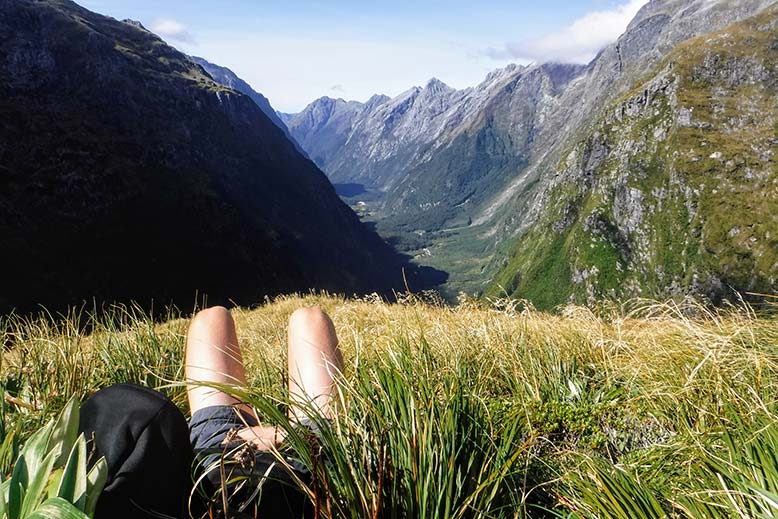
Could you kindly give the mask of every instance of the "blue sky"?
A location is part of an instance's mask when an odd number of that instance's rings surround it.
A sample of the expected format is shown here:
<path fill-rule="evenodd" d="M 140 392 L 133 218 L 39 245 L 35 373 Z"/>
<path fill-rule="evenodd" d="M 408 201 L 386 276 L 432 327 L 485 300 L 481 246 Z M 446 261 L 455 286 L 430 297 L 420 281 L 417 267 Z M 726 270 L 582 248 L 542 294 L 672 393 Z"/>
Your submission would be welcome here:
<path fill-rule="evenodd" d="M 324 95 L 364 101 L 376 92 L 393 96 L 434 76 L 459 89 L 475 85 L 490 71 L 513 62 L 523 64 L 548 61 L 587 62 L 600 48 L 620 35 L 645 0 L 482 0 L 478 2 L 458 0 L 428 0 L 363 3 L 350 0 L 324 3 L 307 0 L 262 1 L 146 0 L 83 0 L 78 3 L 91 10 L 120 19 L 135 18 L 180 50 L 230 68 L 269 98 L 275 109 L 294 113 L 313 100 Z"/>

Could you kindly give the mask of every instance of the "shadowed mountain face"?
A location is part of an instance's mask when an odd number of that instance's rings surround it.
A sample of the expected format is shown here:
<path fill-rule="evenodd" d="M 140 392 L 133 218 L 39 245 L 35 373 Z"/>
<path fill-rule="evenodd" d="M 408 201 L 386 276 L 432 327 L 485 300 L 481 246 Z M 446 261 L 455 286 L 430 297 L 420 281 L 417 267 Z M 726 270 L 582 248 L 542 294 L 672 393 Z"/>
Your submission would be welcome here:
<path fill-rule="evenodd" d="M 249 97 L 214 82 L 199 66 L 152 34 L 132 24 L 97 15 L 65 0 L 4 0 L 0 5 L 0 234 L 4 248 L 0 276 L 0 311 L 27 310 L 40 303 L 57 309 L 87 299 L 192 304 L 196 290 L 211 295 L 210 302 L 255 302 L 272 293 L 313 288 L 344 292 L 386 291 L 400 284 L 401 263 L 387 245 L 359 222 L 354 213 L 339 200 L 327 178 L 305 158 Z"/>

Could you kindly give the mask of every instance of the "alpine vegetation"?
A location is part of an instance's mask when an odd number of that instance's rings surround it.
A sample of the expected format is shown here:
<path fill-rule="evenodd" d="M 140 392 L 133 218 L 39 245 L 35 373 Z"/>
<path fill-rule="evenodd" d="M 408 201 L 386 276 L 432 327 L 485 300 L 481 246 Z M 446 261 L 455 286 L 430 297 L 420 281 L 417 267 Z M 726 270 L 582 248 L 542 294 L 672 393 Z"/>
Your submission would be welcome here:
<path fill-rule="evenodd" d="M 452 308 L 411 296 L 394 305 L 370 298 L 359 300 L 310 295 L 281 297 L 258 308 L 233 310 L 245 358 L 249 390 L 237 395 L 254 406 L 263 422 L 277 424 L 289 434 L 278 452 L 281 460 L 290 448 L 315 476 L 304 490 L 322 518 L 407 517 L 432 518 L 499 517 L 768 517 L 774 513 L 777 475 L 775 463 L 778 323 L 773 316 L 756 314 L 746 306 L 712 311 L 704 307 L 635 301 L 622 307 L 606 306 L 595 311 L 570 305 L 559 314 L 548 314 L 501 299 L 490 305 L 468 300 Z M 5 425 L 1 456 L 3 473 L 10 473 L 20 445 L 40 443 L 40 432 L 28 440 L 33 430 L 66 407 L 71 397 L 82 398 L 114 381 L 134 382 L 163 390 L 185 410 L 181 366 L 187 319 L 175 318 L 156 324 L 138 310 L 117 308 L 111 313 L 74 315 L 62 322 L 48 317 L 10 318 L 4 322 L 6 349 L 1 373 L 5 389 Z M 345 360 L 338 382 L 335 420 L 325 420 L 312 408 L 307 411 L 321 433 L 315 442 L 291 425 L 286 413 L 286 321 L 293 309 L 318 304 L 334 318 Z"/>

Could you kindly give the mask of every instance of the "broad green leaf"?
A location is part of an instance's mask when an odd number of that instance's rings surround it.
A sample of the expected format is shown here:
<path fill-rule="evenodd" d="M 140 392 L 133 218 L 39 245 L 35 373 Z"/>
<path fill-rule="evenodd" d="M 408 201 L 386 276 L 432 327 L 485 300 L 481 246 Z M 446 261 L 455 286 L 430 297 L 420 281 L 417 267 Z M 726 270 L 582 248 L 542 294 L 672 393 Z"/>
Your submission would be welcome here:
<path fill-rule="evenodd" d="M 63 468 L 56 468 L 52 471 L 47 488 L 47 495 L 49 498 L 56 497 L 64 470 Z"/>
<path fill-rule="evenodd" d="M 80 435 L 76 441 L 71 450 L 64 469 L 57 494 L 60 497 L 72 503 L 82 511 L 86 504 L 87 483 L 86 464 L 86 442 L 84 436 Z"/>
<path fill-rule="evenodd" d="M 9 492 L 7 512 L 7 519 L 19 519 L 22 502 L 24 498 L 24 487 L 22 483 L 12 477 L 9 486 Z"/>
<path fill-rule="evenodd" d="M 20 483 L 26 488 L 29 482 L 30 475 L 36 472 L 38 468 L 48 453 L 48 442 L 53 424 L 53 422 L 49 422 L 48 424 L 33 434 L 23 447 L 15 464 L 12 474 L 12 479 Z"/>
<path fill-rule="evenodd" d="M 36 511 L 24 519 L 91 519 L 72 504 L 63 499 L 58 497 L 54 497 L 47 500 L 41 504 Z"/>
<path fill-rule="evenodd" d="M 35 472 L 30 474 L 30 478 L 26 490 L 25 488 L 24 496 L 20 513 L 21 518 L 27 517 L 47 496 L 45 490 L 56 458 L 58 453 L 54 451 L 50 451 L 46 456 Z"/>
<path fill-rule="evenodd" d="M 62 467 L 65 463 L 78 435 L 79 413 L 79 403 L 74 395 L 67 403 L 57 418 L 52 430 L 49 441 L 49 449 L 59 447 L 59 455 L 55 463 L 55 467 Z"/>
<path fill-rule="evenodd" d="M 91 517 L 94 515 L 98 499 L 106 482 L 108 474 L 108 467 L 107 462 L 104 457 L 101 457 L 92 468 L 87 475 L 87 490 L 86 503 L 83 511 Z"/>
<path fill-rule="evenodd" d="M 0 518 L 5 518 L 7 514 L 6 506 L 7 498 L 7 492 L 9 480 L 3 480 L 0 473 L 0 481 L 3 481 L 0 485 Z"/>

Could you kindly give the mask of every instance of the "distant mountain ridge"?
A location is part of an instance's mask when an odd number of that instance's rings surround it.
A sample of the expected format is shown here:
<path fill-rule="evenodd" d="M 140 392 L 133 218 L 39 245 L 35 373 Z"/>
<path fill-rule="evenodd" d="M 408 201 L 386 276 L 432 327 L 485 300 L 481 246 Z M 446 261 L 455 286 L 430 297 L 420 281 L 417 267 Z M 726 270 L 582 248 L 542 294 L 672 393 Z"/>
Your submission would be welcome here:
<path fill-rule="evenodd" d="M 642 80 L 680 43 L 749 18 L 773 4 L 774 0 L 653 0 L 645 5 L 618 40 L 604 49 L 586 66 L 547 64 L 512 66 L 492 73 L 478 86 L 454 92 L 433 83 L 433 88 L 414 88 L 369 110 L 344 101 L 337 116 L 319 120 L 316 114 L 326 114 L 318 100 L 288 122 L 290 131 L 334 182 L 360 182 L 382 194 L 374 217 L 382 233 L 422 237 L 414 247 L 425 247 L 428 264 L 437 266 L 437 261 L 453 264 L 452 280 L 466 280 L 468 291 L 482 291 L 491 279 L 504 280 L 513 258 L 515 243 L 538 223 L 550 198 L 548 192 L 560 173 L 559 164 L 600 119 L 611 104 Z M 464 249 L 472 256 L 467 262 L 461 257 Z"/>
<path fill-rule="evenodd" d="M 209 294 L 209 303 L 253 303 L 280 292 L 320 289 L 346 293 L 386 292 L 402 286 L 401 271 L 404 262 L 338 198 L 325 176 L 303 156 L 250 97 L 217 83 L 189 58 L 142 28 L 93 13 L 67 0 L 11 0 L 0 2 L 0 233 L 4 247 L 0 280 L 0 312 L 32 310 L 40 303 L 54 310 L 86 300 L 101 302 L 135 300 L 158 308 L 171 302 L 190 308 L 197 294 Z"/>
<path fill-rule="evenodd" d="M 552 96 L 568 81 L 572 80 L 584 67 L 574 65 L 547 65 L 533 68 L 513 66 L 491 74 L 479 86 L 458 91 L 433 78 L 422 88 L 416 86 L 393 99 L 375 98 L 364 104 L 324 99 L 315 102 L 289 122 L 290 131 L 334 182 L 356 182 L 386 193 L 384 216 L 400 225 L 415 225 L 419 216 L 424 215 L 424 231 L 436 230 L 446 225 L 461 225 L 469 212 L 456 209 L 465 206 L 474 207 L 488 198 L 495 188 L 506 181 L 506 177 L 527 161 L 526 153 L 534 137 L 532 120 L 540 102 Z M 502 121 L 485 115 L 491 107 L 510 95 L 515 95 L 516 102 L 508 108 L 515 119 L 521 119 L 526 126 L 507 136 Z"/>
<path fill-rule="evenodd" d="M 190 56 L 193 61 L 204 68 L 205 71 L 217 82 L 229 88 L 233 89 L 246 95 L 251 98 L 268 118 L 282 130 L 289 140 L 291 140 L 297 146 L 298 150 L 305 154 L 304 150 L 299 146 L 291 135 L 285 123 L 279 116 L 271 105 L 269 100 L 263 95 L 255 90 L 247 83 L 239 77 L 230 69 L 219 65 L 214 64 L 200 57 Z"/>

